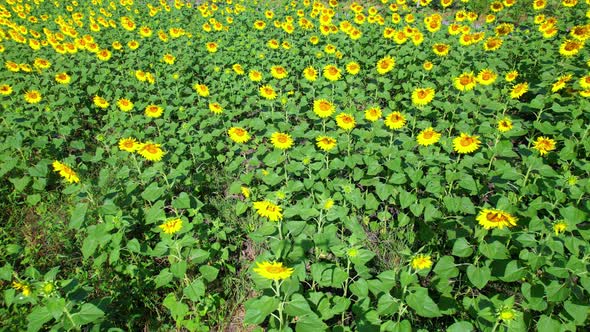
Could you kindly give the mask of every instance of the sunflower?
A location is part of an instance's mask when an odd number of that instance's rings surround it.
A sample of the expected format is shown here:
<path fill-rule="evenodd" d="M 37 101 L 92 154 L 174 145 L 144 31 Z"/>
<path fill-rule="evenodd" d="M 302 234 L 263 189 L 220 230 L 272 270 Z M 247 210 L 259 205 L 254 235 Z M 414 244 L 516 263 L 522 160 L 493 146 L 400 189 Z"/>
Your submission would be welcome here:
<path fill-rule="evenodd" d="M 103 49 L 97 52 L 97 58 L 102 61 L 107 61 L 111 58 L 112 54 L 109 50 L 105 49 Z"/>
<path fill-rule="evenodd" d="M 437 43 L 433 45 L 432 49 L 434 53 L 438 56 L 447 56 L 450 50 L 450 46 L 446 44 L 441 43 Z"/>
<path fill-rule="evenodd" d="M 249 188 L 245 186 L 241 186 L 241 189 L 240 187 L 243 196 L 246 198 L 249 198 L 251 194 L 251 192 L 250 188 Z"/>
<path fill-rule="evenodd" d="M 325 66 L 323 70 L 323 76 L 327 79 L 331 81 L 336 81 L 340 79 L 341 77 L 341 72 L 339 68 L 334 65 L 330 64 L 330 65 Z"/>
<path fill-rule="evenodd" d="M 432 88 L 416 88 L 412 93 L 412 103 L 417 106 L 422 106 L 426 105 L 432 101 L 435 95 L 435 90 Z"/>
<path fill-rule="evenodd" d="M 579 83 L 582 88 L 585 89 L 590 89 L 590 74 L 588 74 L 579 79 Z"/>
<path fill-rule="evenodd" d="M 508 118 L 506 117 L 498 121 L 498 125 L 497 126 L 499 131 L 502 132 L 506 132 L 512 129 L 513 125 L 512 126 L 512 121 Z"/>
<path fill-rule="evenodd" d="M 193 87 L 199 95 L 199 96 L 203 97 L 207 97 L 210 95 L 209 88 L 204 84 L 198 84 L 198 83 L 193 86 Z"/>
<path fill-rule="evenodd" d="M 183 223 L 181 219 L 179 218 L 174 218 L 168 220 L 162 224 L 158 226 L 165 234 L 167 234 L 171 235 L 177 233 L 182 227 Z"/>
<path fill-rule="evenodd" d="M 510 94 L 510 98 L 514 99 L 518 99 L 528 91 L 528 83 L 526 82 L 522 83 L 520 83 L 514 86 L 511 91 Z"/>
<path fill-rule="evenodd" d="M 6 84 L 2 84 L 1 86 L 0 84 L 0 94 L 5 95 L 10 95 L 13 91 L 12 87 L 10 85 Z"/>
<path fill-rule="evenodd" d="M 502 39 L 498 37 L 491 37 L 487 39 L 486 40 L 483 45 L 484 45 L 484 50 L 489 51 L 494 51 L 500 48 L 503 43 Z"/>
<path fill-rule="evenodd" d="M 509 72 L 505 75 L 505 79 L 507 82 L 511 82 L 513 81 L 517 78 L 519 74 L 518 71 L 514 70 Z"/>
<path fill-rule="evenodd" d="M 380 107 L 376 106 L 373 106 L 365 110 L 365 119 L 371 122 L 374 122 L 380 119 L 382 115 L 382 111 Z"/>
<path fill-rule="evenodd" d="M 206 48 L 208 52 L 213 53 L 217 52 L 218 48 L 218 44 L 215 42 L 209 42 L 207 43 L 206 44 Z"/>
<path fill-rule="evenodd" d="M 281 149 L 284 150 L 289 149 L 293 144 L 293 140 L 289 134 L 282 133 L 278 132 L 276 132 L 271 135 L 271 142 L 275 148 Z"/>
<path fill-rule="evenodd" d="M 275 280 L 275 281 L 287 279 L 293 274 L 294 270 L 293 268 L 288 268 L 279 262 L 270 262 L 266 261 L 261 263 L 257 263 L 257 267 L 252 270 L 264 278 L 271 280 Z"/>
<path fill-rule="evenodd" d="M 547 155 L 549 151 L 555 150 L 556 144 L 555 140 L 549 138 L 547 137 L 541 136 L 535 140 L 533 148 L 539 152 L 541 156 Z"/>
<path fill-rule="evenodd" d="M 453 139 L 454 150 L 461 154 L 467 154 L 475 151 L 479 148 L 481 141 L 479 140 L 479 136 L 471 136 L 461 132 L 460 136 Z"/>
<path fill-rule="evenodd" d="M 31 290 L 31 286 L 25 282 L 13 281 L 12 286 L 15 290 L 20 290 L 22 291 L 22 295 L 26 297 L 30 296 L 32 291 Z"/>
<path fill-rule="evenodd" d="M 80 180 L 76 173 L 68 166 L 58 161 L 54 161 L 52 164 L 54 171 L 58 172 L 60 176 L 70 183 L 78 183 Z"/>
<path fill-rule="evenodd" d="M 497 74 L 491 70 L 489 69 L 483 69 L 478 73 L 477 78 L 477 83 L 481 84 L 482 85 L 490 85 L 494 83 L 497 78 Z"/>
<path fill-rule="evenodd" d="M 421 131 L 417 136 L 417 142 L 419 145 L 426 146 L 434 144 L 440 140 L 441 136 L 441 134 L 437 132 L 431 127 L 430 127 Z"/>
<path fill-rule="evenodd" d="M 560 54 L 565 57 L 570 57 L 575 55 L 583 48 L 584 44 L 583 42 L 575 40 L 566 40 L 560 45 L 559 52 Z"/>
<path fill-rule="evenodd" d="M 59 84 L 63 84 L 65 85 L 70 83 L 71 79 L 71 78 L 67 73 L 64 72 L 56 74 L 55 79 Z"/>
<path fill-rule="evenodd" d="M 7 61 L 5 64 L 5 66 L 9 71 L 14 72 L 19 72 L 20 70 L 20 66 L 16 63 L 12 61 Z"/>
<path fill-rule="evenodd" d="M 223 107 L 218 103 L 216 102 L 212 102 L 214 103 L 209 103 L 208 107 L 211 112 L 215 114 L 219 114 L 223 113 Z"/>
<path fill-rule="evenodd" d="M 157 105 L 152 104 L 145 107 L 144 113 L 147 117 L 156 118 L 160 117 L 163 113 L 163 108 Z"/>
<path fill-rule="evenodd" d="M 93 101 L 93 102 L 97 107 L 105 109 L 106 108 L 110 105 L 109 104 L 107 100 L 99 96 L 94 96 Z"/>
<path fill-rule="evenodd" d="M 357 62 L 351 61 L 353 62 L 349 62 L 346 66 L 346 70 L 349 74 L 353 75 L 357 75 L 359 72 L 361 67 L 360 66 Z"/>
<path fill-rule="evenodd" d="M 315 111 L 313 112 L 321 118 L 326 118 L 332 115 L 335 111 L 335 106 L 330 102 L 324 99 L 314 100 L 313 111 Z"/>
<path fill-rule="evenodd" d="M 515 320 L 518 314 L 518 311 L 514 310 L 512 307 L 508 306 L 503 306 L 497 311 L 496 316 L 498 320 L 504 322 L 507 326 L 511 321 Z"/>
<path fill-rule="evenodd" d="M 565 87 L 567 82 L 568 82 L 572 79 L 572 75 L 571 74 L 567 74 L 567 75 L 560 76 L 557 81 L 552 86 L 551 90 L 553 93 L 557 92 Z"/>
<path fill-rule="evenodd" d="M 406 123 L 406 119 L 404 115 L 397 111 L 390 113 L 387 117 L 386 117 L 384 122 L 387 127 L 393 130 L 401 129 Z"/>
<path fill-rule="evenodd" d="M 135 41 L 136 40 L 132 40 L 128 42 L 127 45 L 131 50 L 135 50 L 136 49 L 139 47 L 139 42 Z"/>
<path fill-rule="evenodd" d="M 454 78 L 454 84 L 455 88 L 461 91 L 468 91 L 473 89 L 476 85 L 476 78 L 473 72 L 465 72 L 458 76 L 459 77 Z"/>
<path fill-rule="evenodd" d="M 228 130 L 228 134 L 231 140 L 237 143 L 243 143 L 247 142 L 250 138 L 250 136 L 248 132 L 243 128 L 239 127 L 232 127 Z"/>
<path fill-rule="evenodd" d="M 124 138 L 120 139 L 118 145 L 119 149 L 125 151 L 134 153 L 139 147 L 140 146 L 135 138 L 134 138 L 128 137 L 130 138 Z"/>
<path fill-rule="evenodd" d="M 275 222 L 283 219 L 283 216 L 281 212 L 282 208 L 279 206 L 274 204 L 269 201 L 263 200 L 265 201 L 258 201 L 253 203 L 253 207 L 255 208 L 258 215 L 262 217 L 268 218 L 270 221 Z"/>
<path fill-rule="evenodd" d="M 377 72 L 382 75 L 383 75 L 389 72 L 394 69 L 395 63 L 395 59 L 388 55 L 377 62 Z"/>
<path fill-rule="evenodd" d="M 433 264 L 432 260 L 430 255 L 419 254 L 414 257 L 411 261 L 410 265 L 411 265 L 413 269 L 418 270 L 423 270 L 431 268 Z"/>
<path fill-rule="evenodd" d="M 249 73 L 249 79 L 253 82 L 260 82 L 262 79 L 262 74 L 260 71 L 254 70 L 250 70 Z"/>
<path fill-rule="evenodd" d="M 555 223 L 552 228 L 555 233 L 556 236 L 560 234 L 560 233 L 564 233 L 567 229 L 568 224 L 564 221 L 562 220 Z"/>
<path fill-rule="evenodd" d="M 350 114 L 346 113 L 341 113 L 336 116 L 336 122 L 338 126 L 339 127 L 344 130 L 351 130 L 355 127 L 356 123 L 354 116 Z"/>
<path fill-rule="evenodd" d="M 429 71 L 433 69 L 433 63 L 429 61 L 425 61 L 423 64 L 423 69 L 427 71 Z"/>
<path fill-rule="evenodd" d="M 334 138 L 327 136 L 320 136 L 316 138 L 316 144 L 318 148 L 327 152 L 331 150 L 335 147 L 336 147 L 337 142 Z"/>
<path fill-rule="evenodd" d="M 274 78 L 278 79 L 282 79 L 287 77 L 288 76 L 288 72 L 286 70 L 283 66 L 272 66 L 271 69 L 271 74 Z"/>
<path fill-rule="evenodd" d="M 310 66 L 306 68 L 305 68 L 303 72 L 303 75 L 305 79 L 312 82 L 316 80 L 318 76 L 318 71 L 314 68 Z"/>
<path fill-rule="evenodd" d="M 237 75 L 243 75 L 246 73 L 241 65 L 242 64 L 235 64 L 231 66 L 233 70 Z"/>
<path fill-rule="evenodd" d="M 489 209 L 485 208 L 477 215 L 476 219 L 480 225 L 486 229 L 498 228 L 501 229 L 505 227 L 509 228 L 515 226 L 518 219 L 511 214 L 504 211 L 496 209 Z"/>
<path fill-rule="evenodd" d="M 273 87 L 269 85 L 264 85 L 260 87 L 259 91 L 261 96 L 268 100 L 274 100 L 277 96 L 277 94 Z"/>
<path fill-rule="evenodd" d="M 137 150 L 137 152 L 145 158 L 150 161 L 160 161 L 165 153 L 162 149 L 161 150 L 160 144 L 156 144 L 149 141 L 148 142 L 140 144 Z"/>
<path fill-rule="evenodd" d="M 39 103 L 42 99 L 41 93 L 39 91 L 35 90 L 30 90 L 26 92 L 24 96 L 25 101 L 30 104 L 35 104 Z"/>
<path fill-rule="evenodd" d="M 134 105 L 130 100 L 125 98 L 122 98 L 117 101 L 117 105 L 121 111 L 128 112 L 132 110 L 134 106 Z"/>
<path fill-rule="evenodd" d="M 162 59 L 162 61 L 170 65 L 173 65 L 175 63 L 176 57 L 174 55 L 170 54 L 165 54 Z"/>

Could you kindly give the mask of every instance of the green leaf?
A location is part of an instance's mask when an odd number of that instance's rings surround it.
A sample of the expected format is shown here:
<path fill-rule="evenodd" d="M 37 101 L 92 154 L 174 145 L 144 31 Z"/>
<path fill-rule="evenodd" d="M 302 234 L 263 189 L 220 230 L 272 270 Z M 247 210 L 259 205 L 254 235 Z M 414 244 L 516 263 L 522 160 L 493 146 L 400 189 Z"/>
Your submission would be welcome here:
<path fill-rule="evenodd" d="M 562 325 L 560 322 L 549 317 L 544 315 L 542 315 L 538 321 L 537 324 L 537 331 L 550 332 L 561 332 L 562 330 Z"/>
<path fill-rule="evenodd" d="M 398 300 L 388 293 L 385 293 L 379 298 L 377 306 L 377 312 L 382 316 L 387 316 L 392 314 L 397 311 L 399 307 L 400 301 Z"/>
<path fill-rule="evenodd" d="M 28 314 L 27 319 L 28 323 L 27 328 L 27 332 L 34 332 L 38 331 L 42 328 L 44 324 L 48 322 L 54 317 L 47 307 L 37 306 Z"/>
<path fill-rule="evenodd" d="M 506 259 L 510 257 L 510 255 L 505 245 L 498 241 L 495 241 L 491 243 L 481 243 L 478 248 L 480 253 L 487 257 L 491 259 L 501 260 L 502 259 Z"/>
<path fill-rule="evenodd" d="M 402 320 L 401 322 L 393 321 L 388 321 L 382 324 L 380 328 L 381 331 L 394 332 L 412 332 L 412 328 L 411 323 L 407 320 Z"/>
<path fill-rule="evenodd" d="M 88 258 L 94 254 L 98 245 L 98 241 L 95 236 L 94 237 L 92 234 L 85 238 L 85 239 L 82 246 L 81 251 L 83 255 L 84 260 L 88 259 Z"/>
<path fill-rule="evenodd" d="M 172 202 L 172 206 L 177 209 L 189 209 L 191 206 L 190 202 L 190 198 L 188 194 L 184 192 L 181 192 Z"/>
<path fill-rule="evenodd" d="M 266 317 L 276 310 L 280 302 L 277 298 L 273 297 L 265 296 L 260 297 L 262 298 L 257 298 L 249 300 L 245 303 L 245 307 L 246 311 L 244 319 L 244 323 L 249 324 L 260 324 L 265 321 Z"/>
<path fill-rule="evenodd" d="M 19 193 L 23 191 L 26 187 L 30 181 L 31 178 L 27 176 L 25 176 L 21 178 L 12 178 L 8 180 L 14 185 L 14 187 L 16 192 Z"/>
<path fill-rule="evenodd" d="M 360 298 L 364 298 L 368 296 L 368 285 L 367 281 L 361 278 L 356 281 L 350 285 L 350 288 L 351 292 Z"/>
<path fill-rule="evenodd" d="M 63 298 L 58 298 L 52 297 L 54 298 L 48 298 L 46 303 L 47 307 L 47 308 L 53 317 L 53 318 L 57 320 L 63 315 L 66 304 L 66 300 Z"/>
<path fill-rule="evenodd" d="M 473 326 L 470 322 L 464 321 L 460 321 L 462 322 L 456 322 L 450 326 L 449 327 L 446 331 L 447 332 L 471 332 L 475 330 Z"/>
<path fill-rule="evenodd" d="M 194 281 L 183 289 L 183 293 L 186 297 L 192 301 L 197 302 L 201 300 L 201 299 L 205 294 L 206 289 L 205 285 L 201 279 L 195 279 Z"/>
<path fill-rule="evenodd" d="M 199 270 L 205 280 L 210 282 L 215 280 L 217 277 L 219 271 L 220 270 L 212 266 L 206 265 L 204 265 L 199 268 Z"/>
<path fill-rule="evenodd" d="M 186 272 L 187 268 L 187 262 L 183 260 L 175 263 L 170 266 L 170 270 L 174 277 L 179 278 L 183 278 Z"/>
<path fill-rule="evenodd" d="M 296 324 L 295 329 L 296 332 L 308 332 L 325 331 L 329 328 L 318 316 L 314 314 L 305 316 L 299 318 Z"/>
<path fill-rule="evenodd" d="M 471 246 L 465 238 L 460 238 L 456 239 L 453 245 L 452 252 L 453 255 L 459 257 L 467 257 L 471 256 L 473 252 L 473 248 Z"/>
<path fill-rule="evenodd" d="M 482 289 L 487 284 L 491 277 L 491 270 L 486 266 L 481 267 L 477 267 L 473 265 L 469 265 L 467 269 L 467 275 L 470 281 L 473 285 L 479 289 Z"/>
<path fill-rule="evenodd" d="M 436 274 L 438 276 L 442 278 L 452 278 L 458 276 L 459 271 L 456 265 L 452 256 L 443 256 L 438 260 L 436 265 L 433 270 Z"/>
<path fill-rule="evenodd" d="M 72 321 L 78 326 L 81 326 L 98 320 L 105 315 L 103 311 L 94 305 L 89 303 L 84 303 L 79 312 L 72 314 L 71 317 Z"/>
<path fill-rule="evenodd" d="M 127 249 L 131 252 L 135 253 L 139 253 L 141 249 L 141 247 L 139 242 L 137 239 L 133 238 L 127 242 Z"/>
<path fill-rule="evenodd" d="M 307 315 L 314 314 L 307 301 L 301 294 L 296 293 L 291 296 L 290 301 L 286 303 L 285 309 L 285 313 L 286 313 L 292 316 L 302 316 Z"/>
<path fill-rule="evenodd" d="M 87 203 L 78 203 L 75 208 L 70 219 L 69 228 L 72 229 L 76 229 L 76 230 L 81 228 L 84 221 L 88 205 Z"/>
<path fill-rule="evenodd" d="M 576 224 L 576 225 L 585 221 L 586 221 L 586 213 L 585 213 L 581 210 L 577 208 L 572 206 L 567 206 L 569 207 L 561 208 L 559 211 L 562 217 L 567 221 L 572 224 Z"/>
<path fill-rule="evenodd" d="M 438 317 L 442 316 L 438 306 L 430 297 L 426 288 L 420 287 L 414 287 L 410 289 L 410 294 L 406 298 L 406 303 L 413 309 L 414 309 L 419 316 L 430 318 Z"/>
<path fill-rule="evenodd" d="M 161 187 L 160 188 L 156 182 L 153 182 L 142 192 L 141 197 L 146 200 L 152 202 L 156 200 L 164 193 L 165 189 L 165 188 Z"/>
<path fill-rule="evenodd" d="M 163 301 L 163 305 L 170 310 L 171 314 L 176 321 L 182 320 L 187 313 L 188 313 L 189 309 L 188 305 L 185 304 L 180 301 L 177 301 L 176 297 L 174 293 L 169 293 Z"/>
<path fill-rule="evenodd" d="M 472 176 L 464 174 L 461 178 L 458 183 L 460 187 L 469 190 L 471 195 L 473 195 L 477 194 L 478 190 L 478 185 L 476 181 L 474 180 Z"/>
<path fill-rule="evenodd" d="M 156 289 L 167 285 L 172 281 L 173 277 L 173 275 L 168 268 L 164 268 L 166 269 L 161 270 L 157 277 L 154 280 L 156 284 Z"/>
<path fill-rule="evenodd" d="M 567 313 L 573 317 L 576 325 L 580 326 L 584 324 L 587 318 L 590 309 L 590 305 L 586 304 L 585 305 L 579 304 L 575 304 L 569 300 L 564 303 L 564 308 Z"/>

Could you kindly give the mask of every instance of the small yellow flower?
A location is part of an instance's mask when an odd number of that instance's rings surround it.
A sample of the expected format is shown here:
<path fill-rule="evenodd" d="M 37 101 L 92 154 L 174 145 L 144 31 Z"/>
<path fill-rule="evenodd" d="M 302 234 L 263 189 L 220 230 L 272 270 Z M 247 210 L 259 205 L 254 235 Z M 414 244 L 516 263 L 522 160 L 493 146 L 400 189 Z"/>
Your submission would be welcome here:
<path fill-rule="evenodd" d="M 132 110 L 134 106 L 134 105 L 130 100 L 125 98 L 122 98 L 117 101 L 117 105 L 121 111 L 128 112 Z"/>
<path fill-rule="evenodd" d="M 555 233 L 555 235 L 559 235 L 560 233 L 564 233 L 567 229 L 567 223 L 564 221 L 562 220 L 557 222 L 553 225 L 553 229 Z"/>
<path fill-rule="evenodd" d="M 241 189 L 240 187 L 243 196 L 246 198 L 249 198 L 251 194 L 251 190 L 247 187 L 245 186 L 241 186 Z"/>
<path fill-rule="evenodd" d="M 283 216 L 281 212 L 282 208 L 281 207 L 270 202 L 271 201 L 258 201 L 253 203 L 253 206 L 256 210 L 257 214 L 268 219 L 273 222 L 276 222 L 283 219 Z"/>
<path fill-rule="evenodd" d="M 164 233 L 169 234 L 174 234 L 178 232 L 182 227 L 183 223 L 181 219 L 179 218 L 173 218 L 175 219 L 170 219 L 161 225 L 158 226 Z"/>
<path fill-rule="evenodd" d="M 498 130 L 501 132 L 506 132 L 512 129 L 513 125 L 512 126 L 512 121 L 508 118 L 506 117 L 498 121 Z"/>
<path fill-rule="evenodd" d="M 256 273 L 265 278 L 271 280 L 276 280 L 274 281 L 283 280 L 289 278 L 293 273 L 295 269 L 284 266 L 283 267 L 283 263 L 277 262 L 270 262 L 266 261 L 261 263 L 257 263 L 257 267 L 253 269 Z"/>
<path fill-rule="evenodd" d="M 60 176 L 70 183 L 76 183 L 80 182 L 80 180 L 75 171 L 65 164 L 62 163 L 56 160 L 57 161 L 54 161 L 52 165 L 55 172 L 58 172 Z"/>
<path fill-rule="evenodd" d="M 420 255 L 415 256 L 411 261 L 411 265 L 413 269 L 418 270 L 430 269 L 433 263 L 430 255 L 418 254 Z"/>
<path fill-rule="evenodd" d="M 556 145 L 556 142 L 552 139 L 551 139 L 547 137 L 541 136 L 537 138 L 537 139 L 534 143 L 534 144 L 533 148 L 539 152 L 541 156 L 548 154 L 548 152 L 554 150 Z"/>
<path fill-rule="evenodd" d="M 344 130 L 351 130 L 355 127 L 356 123 L 354 116 L 350 114 L 346 113 L 341 113 L 336 116 L 336 120 L 338 127 L 339 127 Z"/>

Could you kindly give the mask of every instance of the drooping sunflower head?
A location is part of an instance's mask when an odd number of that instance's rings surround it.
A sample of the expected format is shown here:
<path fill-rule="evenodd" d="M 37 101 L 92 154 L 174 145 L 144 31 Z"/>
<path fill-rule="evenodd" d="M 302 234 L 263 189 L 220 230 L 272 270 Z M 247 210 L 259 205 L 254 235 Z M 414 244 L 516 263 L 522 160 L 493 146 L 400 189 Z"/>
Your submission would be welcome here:
<path fill-rule="evenodd" d="M 516 226 L 518 219 L 511 214 L 502 210 L 483 208 L 477 216 L 476 219 L 480 225 L 486 229 L 491 229 L 495 228 L 502 229 L 505 227 L 510 228 Z"/>

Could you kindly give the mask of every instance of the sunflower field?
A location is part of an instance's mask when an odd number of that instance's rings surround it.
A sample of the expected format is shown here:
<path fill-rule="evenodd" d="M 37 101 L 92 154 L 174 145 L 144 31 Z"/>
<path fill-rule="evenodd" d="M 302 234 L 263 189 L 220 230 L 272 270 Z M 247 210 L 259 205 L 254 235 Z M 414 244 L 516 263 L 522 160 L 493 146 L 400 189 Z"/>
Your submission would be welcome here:
<path fill-rule="evenodd" d="M 1 0 L 0 11 L 0 331 L 453 331 L 582 331 L 590 327 L 590 50 L 585 43 L 590 37 L 590 0 L 379 0 L 375 1 L 273 0 L 147 1 L 133 0 Z"/>

